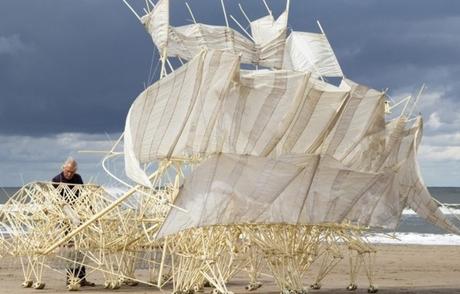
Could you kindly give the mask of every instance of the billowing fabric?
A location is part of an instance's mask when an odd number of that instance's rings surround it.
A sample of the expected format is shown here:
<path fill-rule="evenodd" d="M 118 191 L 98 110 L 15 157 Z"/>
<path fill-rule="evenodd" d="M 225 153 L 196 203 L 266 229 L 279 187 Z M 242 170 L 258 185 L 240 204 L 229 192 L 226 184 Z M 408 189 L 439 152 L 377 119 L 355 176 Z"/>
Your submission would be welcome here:
<path fill-rule="evenodd" d="M 225 50 L 237 55 L 241 55 L 241 62 L 246 63 L 255 64 L 271 68 L 276 68 L 278 69 L 282 67 L 284 49 L 286 40 L 287 12 L 285 12 L 275 21 L 271 15 L 255 21 L 251 25 L 254 29 L 253 34 L 256 41 L 255 43 L 251 40 L 230 27 L 209 25 L 199 23 L 176 27 L 169 25 L 169 1 L 165 0 L 161 0 L 155 8 L 149 13 L 143 16 L 141 20 L 144 24 L 153 41 L 162 53 L 165 48 L 168 57 L 178 57 L 187 60 L 191 60 L 204 49 L 215 50 Z"/>
<path fill-rule="evenodd" d="M 125 127 L 125 162 L 127 175 L 138 183 L 147 185 L 147 177 L 139 165 L 163 158 L 213 154 L 221 152 L 275 157 L 282 154 L 293 153 L 304 154 L 320 146 L 332 124 L 347 94 L 338 88 L 310 78 L 309 74 L 289 71 L 239 71 L 238 57 L 222 51 L 203 51 L 200 55 L 176 71 L 145 90 L 134 102 L 128 115 Z"/>
<path fill-rule="evenodd" d="M 287 28 L 288 12 L 284 11 L 275 21 L 272 15 L 268 15 L 251 22 L 250 24 L 252 36 L 255 42 L 256 50 L 258 53 L 258 63 L 262 65 L 274 68 L 281 68 L 283 60 L 285 44 L 286 42 Z"/>
<path fill-rule="evenodd" d="M 169 22 L 169 0 L 159 0 L 157 4 L 153 10 L 149 13 L 145 15 L 140 19 L 151 36 L 155 44 L 159 49 L 160 53 L 166 47 L 168 42 Z"/>
<path fill-rule="evenodd" d="M 162 79 L 142 92 L 132 105 L 129 111 L 125 127 L 125 142 L 124 146 L 126 171 L 127 175 L 137 182 L 145 184 L 145 176 L 138 176 L 143 172 L 138 164 L 154 161 L 155 159 L 174 156 L 183 156 L 202 153 L 206 151 L 212 130 L 214 126 L 223 101 L 226 96 L 232 79 L 239 64 L 238 57 L 221 51 L 203 52 L 171 75 Z"/>
<path fill-rule="evenodd" d="M 319 80 L 318 76 L 331 77 L 344 77 L 341 68 L 325 35 L 293 31 L 287 40 L 287 10 L 276 21 L 270 14 L 251 22 L 252 41 L 230 27 L 196 24 L 174 27 L 169 25 L 169 1 L 160 0 L 154 9 L 141 19 L 162 54 L 182 58 L 188 62 L 141 93 L 131 106 L 125 126 L 125 163 L 127 176 L 148 187 L 151 183 L 140 165 L 164 158 L 202 156 L 206 158 L 186 181 L 175 204 L 188 210 L 188 214 L 173 209 L 165 222 L 160 235 L 166 235 L 189 228 L 219 224 L 259 223 L 321 224 L 348 221 L 372 227 L 395 229 L 399 223 L 403 209 L 409 206 L 421 216 L 447 231 L 458 233 L 457 229 L 441 212 L 422 181 L 416 159 L 416 152 L 421 136 L 421 119 L 410 127 L 405 116 L 389 122 L 385 121 L 384 94 L 346 79 L 337 87 Z M 240 70 L 242 63 L 265 66 L 272 70 Z"/>
<path fill-rule="evenodd" d="M 322 82 L 318 80 L 310 79 L 305 90 L 303 99 L 297 108 L 295 115 L 284 135 L 278 144 L 272 155 L 277 155 L 293 153 L 294 154 L 314 154 L 322 146 L 323 142 L 334 126 L 337 116 L 349 93 L 349 92 L 328 84 Z"/>
<path fill-rule="evenodd" d="M 222 26 L 216 26 L 197 23 L 178 27 L 170 27 L 170 34 L 167 53 L 169 57 L 179 57 L 186 60 L 191 60 L 205 48 L 211 50 L 225 50 L 236 55 L 241 54 L 241 61 L 244 63 L 252 63 L 258 61 L 257 53 L 253 42 L 235 30 Z"/>
<path fill-rule="evenodd" d="M 460 232 L 439 209 L 423 182 L 416 159 L 416 150 L 421 138 L 421 132 L 422 122 L 420 116 L 412 127 L 406 127 L 407 121 L 404 117 L 400 117 L 386 124 L 387 131 L 385 133 L 387 143 L 381 156 L 377 158 L 379 163 L 366 170 L 385 171 L 390 176 L 385 178 L 381 183 L 386 187 L 385 192 L 381 194 L 370 194 L 363 197 L 358 201 L 347 217 L 350 220 L 362 225 L 390 229 L 394 230 L 399 224 L 404 208 L 409 207 L 413 209 L 418 215 L 437 226 L 449 232 L 458 234 Z M 382 156 L 385 161 L 380 165 Z M 364 209 L 369 212 L 363 213 Z"/>
<path fill-rule="evenodd" d="M 385 123 L 384 118 L 384 100 L 383 93 L 354 83 L 349 80 L 345 81 L 351 85 L 351 92 L 343 108 L 333 129 L 328 136 L 321 148 L 322 153 L 330 155 L 339 160 L 343 160 L 358 146 L 362 139 L 371 134 L 377 132 L 383 128 Z"/>
<path fill-rule="evenodd" d="M 264 44 L 255 44 L 253 41 L 231 28 L 223 26 L 216 26 L 197 23 L 178 27 L 170 27 L 167 54 L 171 57 L 179 57 L 186 60 L 193 58 L 198 52 L 204 48 L 211 50 L 225 50 L 237 55 L 241 55 L 241 61 L 244 63 L 259 65 L 271 68 L 281 68 L 282 65 L 286 31 L 276 36 L 276 38 L 269 42 Z"/>
<path fill-rule="evenodd" d="M 311 83 L 308 74 L 286 71 L 242 71 L 239 82 L 231 91 L 224 108 L 221 134 L 227 138 L 223 147 L 222 151 L 227 153 L 248 154 L 260 156 L 266 156 L 271 153 L 286 132 L 302 102 L 306 99 L 305 90 Z"/>
<path fill-rule="evenodd" d="M 251 31 L 252 36 L 256 43 L 257 44 L 263 45 L 272 41 L 280 35 L 284 35 L 285 37 L 287 25 L 288 15 L 287 11 L 284 11 L 276 21 L 275 20 L 272 15 L 267 15 L 256 20 L 250 23 Z"/>
<path fill-rule="evenodd" d="M 284 53 L 283 68 L 299 71 L 309 71 L 314 73 L 318 76 L 329 77 L 343 77 L 343 73 L 335 55 L 325 35 L 316 33 L 300 32 L 292 31 L 286 41 L 286 45 Z"/>
<path fill-rule="evenodd" d="M 412 129 L 414 131 L 411 140 L 406 143 L 409 147 L 408 154 L 406 153 L 407 151 L 401 148 L 399 155 L 405 156 L 407 159 L 401 169 L 402 171 L 398 174 L 401 187 L 404 187 L 402 202 L 407 198 L 407 206 L 414 210 L 418 215 L 435 225 L 446 230 L 447 231 L 456 234 L 460 234 L 460 230 L 448 220 L 447 216 L 442 213 L 438 205 L 431 196 L 422 179 L 418 163 L 416 157 L 416 153 L 421 139 L 423 126 L 421 117 L 419 117 Z"/>
<path fill-rule="evenodd" d="M 267 156 L 279 145 L 280 153 L 291 153 L 297 142 L 302 154 L 310 144 L 321 140 L 322 129 L 330 127 L 333 118 L 347 93 L 310 78 L 308 74 L 289 71 L 241 71 L 238 79 L 239 57 L 222 51 L 203 51 L 201 54 L 175 72 L 146 89 L 134 102 L 128 115 L 125 130 L 125 152 L 129 174 L 134 175 L 135 166 L 157 159 L 174 156 L 180 157 L 198 154 L 211 154 L 221 152 Z M 291 137 L 296 136 L 298 132 L 303 132 L 299 142 Z"/>
<path fill-rule="evenodd" d="M 307 224 L 340 223 L 360 197 L 372 191 L 372 187 L 380 181 L 381 174 L 355 172 L 346 168 L 339 162 L 329 156 L 309 155 L 294 155 L 281 157 L 276 160 L 260 157 L 224 154 L 211 157 L 200 164 L 186 181 L 175 201 L 176 205 L 184 208 L 187 212 L 175 209 L 171 210 L 157 236 L 159 238 L 191 228 L 215 225 L 284 223 L 293 224 Z"/>

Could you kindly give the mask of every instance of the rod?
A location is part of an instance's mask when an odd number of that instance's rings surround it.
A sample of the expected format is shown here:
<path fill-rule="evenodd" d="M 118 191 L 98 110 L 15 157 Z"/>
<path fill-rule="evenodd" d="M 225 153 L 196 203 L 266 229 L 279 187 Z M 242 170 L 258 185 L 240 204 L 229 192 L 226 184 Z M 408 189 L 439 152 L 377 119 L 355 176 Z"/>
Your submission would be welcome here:
<path fill-rule="evenodd" d="M 151 10 L 150 9 L 149 1 L 147 0 L 145 0 L 145 4 L 148 12 L 149 14 Z"/>
<path fill-rule="evenodd" d="M 318 19 L 317 21 L 316 21 L 319 28 L 322 34 L 325 35 L 325 33 Z"/>
<path fill-rule="evenodd" d="M 414 102 L 414 104 L 413 104 L 408 117 L 410 117 L 414 111 L 419 100 L 425 88 L 425 83 L 423 83 L 420 89 Z"/>
<path fill-rule="evenodd" d="M 132 12 L 138 19 L 140 22 L 141 18 L 132 7 L 127 1 L 128 0 L 122 0 Z"/>
<path fill-rule="evenodd" d="M 121 154 L 124 152 L 114 152 L 106 150 L 78 150 L 78 153 L 100 153 L 109 154 L 107 153 L 112 154 Z"/>
<path fill-rule="evenodd" d="M 105 215 L 119 205 L 133 194 L 139 191 L 140 184 L 133 187 L 120 197 L 118 198 L 103 210 L 97 213 L 80 226 L 74 230 L 70 232 L 65 236 L 61 239 L 57 241 L 49 247 L 43 252 L 43 256 L 48 254 L 62 244 L 70 240 L 74 236 L 79 233 L 90 225 L 95 221 Z M 159 169 L 149 177 L 149 181 L 150 180 L 160 175 L 159 171 L 163 171 Z M 178 208 L 182 211 L 186 212 L 186 210 L 176 206 L 169 204 L 172 207 Z"/>
<path fill-rule="evenodd" d="M 288 13 L 289 15 L 290 4 L 290 0 L 287 0 L 286 3 L 286 10 Z"/>
<path fill-rule="evenodd" d="M 227 28 L 229 27 L 228 19 L 227 16 L 225 7 L 224 0 L 221 0 L 221 4 L 223 11 L 224 15 Z"/>
<path fill-rule="evenodd" d="M 412 98 L 411 97 L 410 95 L 402 99 L 395 104 L 390 107 L 390 110 L 398 106 L 408 99 Z"/>
<path fill-rule="evenodd" d="M 240 28 L 241 29 L 242 29 L 245 34 L 255 43 L 255 40 L 253 38 L 246 30 L 233 16 L 234 15 L 230 15 L 230 17 Z"/>
<path fill-rule="evenodd" d="M 170 62 L 168 58 L 166 58 L 166 61 L 171 72 L 174 72 L 175 71 Z"/>
<path fill-rule="evenodd" d="M 240 10 L 247 21 L 250 26 L 250 24 L 251 22 L 249 18 L 243 9 L 241 4 L 239 3 L 238 5 Z"/>
<path fill-rule="evenodd" d="M 192 11 L 188 3 L 189 2 L 185 2 L 185 3 L 190 15 L 191 15 L 193 21 L 196 25 L 196 20 Z"/>
<path fill-rule="evenodd" d="M 265 0 L 262 0 L 267 10 L 270 15 L 271 16 L 272 16 L 272 12 L 269 7 Z"/>
<path fill-rule="evenodd" d="M 167 75 L 166 72 L 165 66 L 166 60 L 166 48 L 163 48 L 160 60 L 161 60 L 161 65 L 160 78 L 162 78 Z"/>
<path fill-rule="evenodd" d="M 403 109 L 400 115 L 401 118 L 403 116 L 405 112 L 407 107 L 408 107 L 408 105 L 411 100 L 412 96 L 409 96 L 406 103 L 405 104 Z"/>

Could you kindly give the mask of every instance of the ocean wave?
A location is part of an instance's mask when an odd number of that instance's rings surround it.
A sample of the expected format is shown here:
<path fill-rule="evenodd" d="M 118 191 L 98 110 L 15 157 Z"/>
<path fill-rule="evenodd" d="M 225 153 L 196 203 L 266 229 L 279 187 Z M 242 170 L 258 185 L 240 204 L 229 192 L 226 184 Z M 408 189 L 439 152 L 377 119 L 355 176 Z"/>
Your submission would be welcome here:
<path fill-rule="evenodd" d="M 446 215 L 450 215 L 454 214 L 456 215 L 460 215 L 460 208 L 454 208 L 459 206 L 457 205 L 453 206 L 451 206 L 441 207 L 440 209 L 442 213 Z M 409 208 L 405 208 L 407 209 L 404 209 L 402 214 L 405 215 L 416 215 L 416 212 L 413 210 Z"/>
<path fill-rule="evenodd" d="M 432 234 L 410 233 L 396 233 L 392 235 L 397 239 L 390 238 L 388 235 L 382 234 L 371 234 L 367 235 L 367 239 L 372 243 L 381 244 L 401 244 L 424 245 L 460 245 L 460 236 L 451 234 Z"/>

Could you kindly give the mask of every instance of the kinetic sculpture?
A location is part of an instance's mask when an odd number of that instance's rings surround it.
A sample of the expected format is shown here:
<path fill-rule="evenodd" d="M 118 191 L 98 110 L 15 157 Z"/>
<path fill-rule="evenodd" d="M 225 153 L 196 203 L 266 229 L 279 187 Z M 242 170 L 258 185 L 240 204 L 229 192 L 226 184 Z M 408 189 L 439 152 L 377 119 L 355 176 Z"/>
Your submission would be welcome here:
<path fill-rule="evenodd" d="M 389 106 L 384 93 L 346 79 L 320 24 L 321 33 L 287 31 L 289 0 L 284 11 L 276 20 L 264 0 L 269 14 L 252 22 L 240 7 L 251 28 L 250 34 L 234 17 L 230 16 L 245 35 L 230 27 L 223 3 L 226 26 L 215 26 L 198 23 L 187 3 L 194 24 L 176 27 L 169 24 L 169 0 L 159 0 L 156 5 L 146 0 L 146 14 L 142 17 L 124 0 L 127 5 L 144 25 L 160 53 L 161 78 L 143 91 L 132 104 L 127 117 L 123 139 L 123 153 L 126 173 L 136 184 L 118 199 L 108 199 L 101 189 L 82 187 L 78 198 L 84 205 L 65 208 L 59 190 L 47 184 L 48 189 L 39 193 L 42 201 L 20 200 L 22 206 L 41 210 L 33 215 L 25 210 L 16 210 L 6 205 L 0 214 L 14 233 L 0 244 L 8 249 L 3 251 L 32 260 L 28 267 L 47 264 L 42 258 L 52 255 L 64 259 L 57 251 L 70 243 L 79 250 L 72 261 L 105 273 L 108 289 L 143 281 L 159 287 L 172 280 L 174 293 L 191 293 L 211 284 L 218 293 L 229 293 L 226 283 L 240 271 L 246 271 L 249 277 L 248 291 L 260 288 L 259 275 L 266 268 L 283 293 L 305 293 L 305 277 L 314 262 L 320 263 L 319 270 L 311 285 L 311 289 L 319 289 L 324 278 L 348 251 L 350 256 L 350 290 L 356 290 L 356 275 L 363 266 L 370 283 L 369 292 L 376 292 L 373 274 L 376 250 L 364 238 L 368 229 L 395 229 L 399 223 L 403 209 L 409 207 L 422 217 L 450 232 L 460 232 L 442 213 L 423 183 L 416 159 L 416 152 L 422 136 L 422 119 L 411 117 L 420 94 Z M 138 280 L 133 273 L 142 264 L 150 269 L 150 281 Z M 400 115 L 392 119 L 386 114 L 402 105 Z M 114 151 L 122 140 L 118 140 L 106 159 L 121 154 Z M 28 284 L 35 269 L 26 271 L 25 279 Z M 332 77 L 341 78 L 338 86 L 326 80 Z M 177 59 L 180 66 L 174 68 L 168 58 Z M 41 283 L 40 271 L 34 278 Z M 33 184 L 33 190 L 46 184 Z M 77 280 L 68 289 L 77 288 Z M 47 242 L 40 243 L 45 234 Z M 133 207 L 132 199 L 139 199 Z"/>

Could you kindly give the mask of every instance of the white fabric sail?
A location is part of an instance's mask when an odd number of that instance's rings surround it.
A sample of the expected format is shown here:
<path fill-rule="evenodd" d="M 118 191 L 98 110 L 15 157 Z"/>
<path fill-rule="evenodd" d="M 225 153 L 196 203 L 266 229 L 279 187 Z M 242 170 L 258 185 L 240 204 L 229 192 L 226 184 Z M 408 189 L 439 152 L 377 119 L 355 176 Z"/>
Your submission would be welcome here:
<path fill-rule="evenodd" d="M 237 56 L 220 51 L 214 51 L 210 52 L 202 51 L 202 53 L 172 74 L 162 79 L 142 92 L 132 105 L 128 115 L 125 127 L 125 138 L 124 153 L 130 155 L 125 157 L 125 163 L 129 168 L 125 169 L 128 176 L 137 182 L 145 184 L 145 177 L 138 174 L 144 173 L 137 163 L 146 163 L 161 158 L 176 156 L 180 157 L 204 152 L 210 139 L 211 131 L 216 121 L 216 116 L 236 71 L 239 61 Z"/>
<path fill-rule="evenodd" d="M 141 93 L 132 105 L 127 117 L 124 139 L 126 174 L 136 182 L 149 186 L 150 182 L 141 165 L 157 160 L 201 156 L 205 159 L 186 181 L 180 192 L 175 204 L 186 209 L 188 213 L 173 209 L 161 229 L 160 237 L 190 228 L 222 224 L 259 223 L 320 224 L 348 221 L 367 226 L 394 229 L 399 223 L 403 209 L 409 206 L 421 216 L 442 228 L 455 233 L 460 232 L 441 212 L 422 181 L 416 158 L 416 152 L 421 136 L 422 123 L 420 119 L 410 128 L 404 115 L 391 122 L 385 122 L 384 93 L 344 79 L 338 88 L 317 77 L 343 77 L 343 73 L 325 34 L 294 32 L 286 39 L 288 13 L 286 9 L 276 21 L 271 14 L 250 22 L 252 38 L 247 38 L 232 28 L 197 23 L 177 27 L 169 26 L 169 0 L 159 0 L 155 8 L 140 19 L 161 53 L 189 61 Z M 240 70 L 242 63 L 264 66 L 271 70 Z"/>
<path fill-rule="evenodd" d="M 252 36 L 256 43 L 256 44 L 263 45 L 273 41 L 273 40 L 277 39 L 279 35 L 285 35 L 286 33 L 288 17 L 288 12 L 284 11 L 278 18 L 279 19 L 275 20 L 272 15 L 267 15 L 251 22 L 250 24 Z"/>
<path fill-rule="evenodd" d="M 281 68 L 283 60 L 283 55 L 286 36 L 286 30 L 271 41 L 264 44 L 255 44 L 253 41 L 231 28 L 223 26 L 217 26 L 197 23 L 184 26 L 174 27 L 170 27 L 167 54 L 171 57 L 179 57 L 186 60 L 190 60 L 200 51 L 204 48 L 211 50 L 226 50 L 237 55 L 241 55 L 241 61 L 244 63 L 259 65 L 271 68 Z"/>
<path fill-rule="evenodd" d="M 276 149 L 272 155 L 291 154 L 314 154 L 322 146 L 323 142 L 334 126 L 340 110 L 348 96 L 349 92 L 314 79 L 310 79 L 304 93 L 304 98 L 301 103 L 297 108 L 297 111 L 289 127 L 286 131 L 283 137 L 277 145 Z"/>
<path fill-rule="evenodd" d="M 267 156 L 274 149 L 289 127 L 299 106 L 306 99 L 305 90 L 310 83 L 309 74 L 285 71 L 242 71 L 238 84 L 232 90 L 224 107 L 222 126 L 222 134 L 228 138 L 225 142 L 222 151 L 227 153 L 248 154 L 260 156 Z"/>
<path fill-rule="evenodd" d="M 151 36 L 155 44 L 159 49 L 160 52 L 167 47 L 168 40 L 169 24 L 169 0 L 159 0 L 158 2 L 151 12 L 145 15 L 141 19 L 141 21 L 144 25 Z"/>
<path fill-rule="evenodd" d="M 151 36 L 154 43 L 159 49 L 160 53 L 165 50 L 168 57 L 177 57 L 187 60 L 191 60 L 204 49 L 215 50 L 225 50 L 237 55 L 241 55 L 241 61 L 244 63 L 261 65 L 270 68 L 275 68 L 280 69 L 283 62 L 283 54 L 286 41 L 287 23 L 288 12 L 283 12 L 279 18 L 275 21 L 272 16 L 264 17 L 251 23 L 255 42 L 244 36 L 232 28 L 224 26 L 219 26 L 196 23 L 188 25 L 175 27 L 169 25 L 169 0 L 161 0 L 154 9 L 142 17 L 141 21 L 145 26 L 147 31 Z"/>
<path fill-rule="evenodd" d="M 449 232 L 457 234 L 460 232 L 448 219 L 440 210 L 438 206 L 429 193 L 421 178 L 415 155 L 417 147 L 420 141 L 422 122 L 420 116 L 411 128 L 405 127 L 407 121 L 403 116 L 390 122 L 386 126 L 388 129 L 386 133 L 387 142 L 385 151 L 381 153 L 386 159 L 383 166 L 378 164 L 374 165 L 374 170 L 387 170 L 389 175 L 383 182 L 386 187 L 385 192 L 380 194 L 370 194 L 363 197 L 358 201 L 347 217 L 350 220 L 367 226 L 390 229 L 394 230 L 399 224 L 403 210 L 408 206 L 416 211 L 418 215 L 441 228 Z M 362 212 L 367 209 L 367 213 Z M 380 159 L 376 162 L 380 163 Z"/>
<path fill-rule="evenodd" d="M 257 62 L 258 58 L 256 49 L 253 42 L 238 32 L 230 28 L 223 26 L 216 26 L 197 23 L 178 27 L 170 27 L 170 34 L 167 53 L 169 57 L 179 57 L 186 60 L 190 60 L 205 48 L 211 50 L 225 50 L 236 55 L 240 54 L 242 63 L 250 63 Z"/>
<path fill-rule="evenodd" d="M 281 68 L 283 60 L 287 31 L 288 12 L 286 10 L 275 20 L 272 15 L 268 15 L 251 22 L 250 24 L 252 36 L 255 42 L 257 53 L 258 51 L 258 63 L 262 65 L 274 68 Z"/>
<path fill-rule="evenodd" d="M 127 175 L 138 183 L 146 184 L 146 177 L 138 165 L 162 158 L 192 156 L 196 154 L 212 154 L 221 152 L 264 156 L 290 153 L 299 149 L 302 154 L 312 146 L 319 146 L 330 128 L 347 93 L 337 88 L 309 78 L 309 74 L 289 71 L 239 71 L 239 58 L 225 51 L 203 51 L 201 54 L 175 72 L 146 89 L 134 102 L 129 113 L 125 128 L 125 157 Z M 295 138 L 300 133 L 300 139 Z"/>
<path fill-rule="evenodd" d="M 355 83 L 349 80 L 345 80 L 344 82 L 351 85 L 351 93 L 342 110 L 333 130 L 329 134 L 321 148 L 321 152 L 332 156 L 339 160 L 346 158 L 359 144 L 363 139 L 371 133 L 377 132 L 384 127 L 384 98 L 383 93 Z"/>
<path fill-rule="evenodd" d="M 418 163 L 416 157 L 416 153 L 422 137 L 423 123 L 421 117 L 419 117 L 413 127 L 413 135 L 411 139 L 408 143 L 409 147 L 408 153 L 402 148 L 399 154 L 407 157 L 403 171 L 399 173 L 400 181 L 400 185 L 405 188 L 404 194 L 405 198 L 401 199 L 401 203 L 407 198 L 407 206 L 411 208 L 420 216 L 424 218 L 433 224 L 449 232 L 456 234 L 460 234 L 460 229 L 450 222 L 446 215 L 443 214 L 438 205 L 430 194 L 422 179 Z"/>
<path fill-rule="evenodd" d="M 346 168 L 339 162 L 328 156 L 310 155 L 295 155 L 283 157 L 273 160 L 261 157 L 223 154 L 211 157 L 199 165 L 185 183 L 174 203 L 188 211 L 174 209 L 170 211 L 157 236 L 159 238 L 188 229 L 214 225 L 283 223 L 298 224 L 340 223 L 359 198 L 369 192 L 382 176 L 381 174 L 355 172 Z"/>
<path fill-rule="evenodd" d="M 333 51 L 325 35 L 320 33 L 301 32 L 293 31 L 286 40 L 286 45 L 283 62 L 283 68 L 299 71 L 309 71 L 314 73 L 318 76 L 329 77 L 343 77 L 343 72 Z"/>

